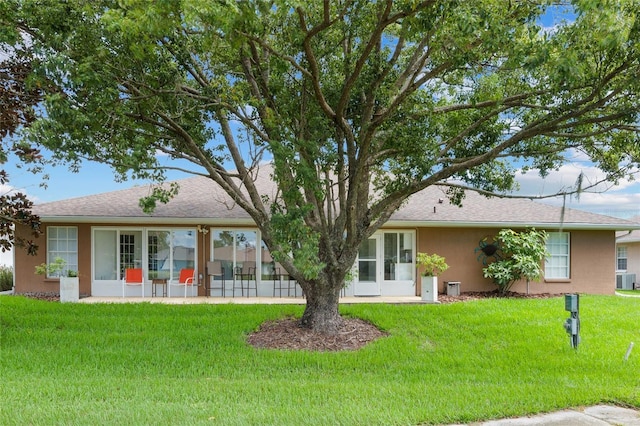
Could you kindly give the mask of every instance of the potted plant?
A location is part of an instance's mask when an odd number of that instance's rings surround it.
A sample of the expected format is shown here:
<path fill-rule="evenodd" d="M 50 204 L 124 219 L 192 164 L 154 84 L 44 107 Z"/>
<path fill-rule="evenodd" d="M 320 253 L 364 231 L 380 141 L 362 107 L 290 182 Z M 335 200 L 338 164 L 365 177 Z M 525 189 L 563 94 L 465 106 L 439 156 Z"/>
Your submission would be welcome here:
<path fill-rule="evenodd" d="M 60 302 L 77 302 L 79 299 L 79 279 L 77 271 L 66 268 L 66 261 L 60 257 L 57 257 L 53 262 L 48 264 L 44 263 L 36 266 L 36 273 L 50 277 L 60 277 Z"/>
<path fill-rule="evenodd" d="M 438 288 L 438 275 L 448 269 L 449 267 L 445 261 L 445 258 L 437 254 L 417 253 L 416 263 L 422 269 L 421 276 L 421 295 L 423 301 L 433 302 L 437 302 Z"/>

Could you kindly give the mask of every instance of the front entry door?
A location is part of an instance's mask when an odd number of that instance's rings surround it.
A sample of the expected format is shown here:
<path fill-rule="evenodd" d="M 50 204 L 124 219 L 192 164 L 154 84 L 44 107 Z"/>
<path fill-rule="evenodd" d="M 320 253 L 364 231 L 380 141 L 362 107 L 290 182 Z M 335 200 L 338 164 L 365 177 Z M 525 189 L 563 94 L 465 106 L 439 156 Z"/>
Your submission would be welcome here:
<path fill-rule="evenodd" d="M 378 257 L 378 252 L 381 239 L 381 235 L 376 235 L 363 242 L 359 249 L 358 262 L 358 275 L 354 285 L 354 296 L 381 296 L 381 285 L 380 280 L 381 272 L 380 263 Z"/>

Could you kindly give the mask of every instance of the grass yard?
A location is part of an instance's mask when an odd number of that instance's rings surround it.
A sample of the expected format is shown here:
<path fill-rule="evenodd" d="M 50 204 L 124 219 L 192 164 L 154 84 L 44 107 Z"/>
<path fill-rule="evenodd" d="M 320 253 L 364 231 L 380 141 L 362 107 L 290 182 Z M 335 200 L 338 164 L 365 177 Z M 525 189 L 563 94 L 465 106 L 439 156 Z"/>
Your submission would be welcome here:
<path fill-rule="evenodd" d="M 387 305 L 373 304 L 342 306 L 342 314 L 367 319 L 391 334 L 356 352 L 322 353 L 257 350 L 245 343 L 245 336 L 264 321 L 302 313 L 301 306 L 269 306 L 263 305 L 61 304 L 8 296 L 0 297 L 0 350 L 2 365 L 0 424 L 6 425 L 95 424 L 250 425 L 400 425 L 460 423 L 512 416 L 604 402 L 640 406 L 640 298 L 605 296 L 581 296 L 581 345 L 573 351 L 562 325 L 568 314 L 564 309 L 564 299 L 489 299 L 444 305 Z M 638 343 L 625 363 L 624 357 L 630 342 Z"/>

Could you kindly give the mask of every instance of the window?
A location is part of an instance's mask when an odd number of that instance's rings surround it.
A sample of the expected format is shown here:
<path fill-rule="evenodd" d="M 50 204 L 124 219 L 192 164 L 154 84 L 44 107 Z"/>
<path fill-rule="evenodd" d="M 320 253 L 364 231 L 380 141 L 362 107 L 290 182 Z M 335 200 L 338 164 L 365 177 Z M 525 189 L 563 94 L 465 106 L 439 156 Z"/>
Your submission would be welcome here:
<path fill-rule="evenodd" d="M 370 238 L 364 241 L 360 246 L 358 254 L 358 280 L 366 282 L 377 282 L 377 238 Z"/>
<path fill-rule="evenodd" d="M 66 263 L 66 270 L 73 271 L 78 271 L 78 236 L 77 227 L 69 226 L 49 226 L 47 229 L 47 263 L 53 263 L 58 258 L 62 258 Z M 60 277 L 59 273 L 50 277 L 48 274 L 47 278 Z"/>
<path fill-rule="evenodd" d="M 549 254 L 545 261 L 545 279 L 566 279 L 570 278 L 570 242 L 569 233 L 559 232 L 549 232 L 546 247 Z"/>
<path fill-rule="evenodd" d="M 625 246 L 618 246 L 617 249 L 617 262 L 616 269 L 619 271 L 626 271 L 627 269 L 627 247 Z"/>
<path fill-rule="evenodd" d="M 123 269 L 133 268 L 136 267 L 141 267 L 140 263 L 141 257 L 140 250 L 136 250 L 136 242 L 138 242 L 138 246 L 140 247 L 139 241 L 136 241 L 136 235 L 131 233 L 128 234 L 122 233 L 120 235 L 120 263 Z"/>

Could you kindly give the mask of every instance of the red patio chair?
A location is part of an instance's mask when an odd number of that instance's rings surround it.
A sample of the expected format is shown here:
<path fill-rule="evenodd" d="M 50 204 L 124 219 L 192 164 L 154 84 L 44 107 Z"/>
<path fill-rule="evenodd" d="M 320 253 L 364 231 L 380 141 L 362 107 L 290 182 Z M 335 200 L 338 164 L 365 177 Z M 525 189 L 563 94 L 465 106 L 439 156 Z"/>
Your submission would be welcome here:
<path fill-rule="evenodd" d="M 187 295 L 187 288 L 195 286 L 195 269 L 188 269 L 184 268 L 186 269 L 181 269 L 178 281 L 177 283 L 170 283 L 170 285 L 179 286 L 184 286 L 185 291 L 184 296 L 186 299 Z M 170 295 L 170 289 L 169 291 L 169 297 Z"/>
<path fill-rule="evenodd" d="M 143 272 L 142 268 L 126 268 L 124 277 L 122 281 L 122 296 L 124 299 L 127 286 L 141 286 L 141 296 L 144 297 L 144 281 Z"/>

